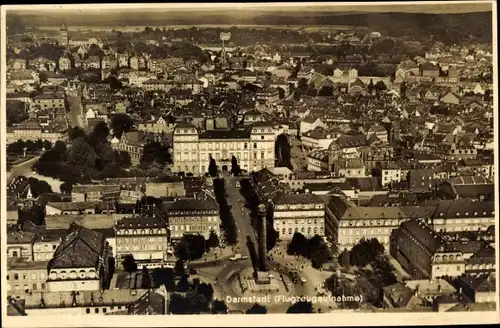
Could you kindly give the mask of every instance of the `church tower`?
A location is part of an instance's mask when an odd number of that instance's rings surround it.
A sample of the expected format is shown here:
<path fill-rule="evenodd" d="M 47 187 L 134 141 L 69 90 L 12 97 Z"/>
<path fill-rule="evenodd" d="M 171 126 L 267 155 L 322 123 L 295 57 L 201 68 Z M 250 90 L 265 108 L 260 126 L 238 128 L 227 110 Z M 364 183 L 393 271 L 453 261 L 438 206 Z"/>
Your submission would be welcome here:
<path fill-rule="evenodd" d="M 65 46 L 65 47 L 69 46 L 68 31 L 67 27 L 64 22 L 60 28 L 60 39 L 59 41 L 60 45 Z"/>

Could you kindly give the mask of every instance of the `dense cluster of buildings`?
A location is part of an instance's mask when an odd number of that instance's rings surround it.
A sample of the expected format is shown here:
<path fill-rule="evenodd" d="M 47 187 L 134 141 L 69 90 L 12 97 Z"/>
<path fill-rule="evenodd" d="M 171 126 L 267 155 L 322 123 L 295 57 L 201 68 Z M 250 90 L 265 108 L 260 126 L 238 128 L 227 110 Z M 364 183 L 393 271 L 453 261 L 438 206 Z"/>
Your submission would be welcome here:
<path fill-rule="evenodd" d="M 335 65 L 333 58 L 316 58 L 310 54 L 246 53 L 241 49 L 225 49 L 231 56 L 220 58 L 218 51 L 207 49 L 210 58 L 207 62 L 138 51 L 129 43 L 124 49 L 95 38 L 76 38 L 64 24 L 55 43 L 65 48 L 58 59 L 24 57 L 26 41 L 10 44 L 7 78 L 7 110 L 17 108 L 25 120 L 8 124 L 7 143 L 30 140 L 66 141 L 72 116 L 80 117 L 89 131 L 99 122 L 110 123 L 115 115 L 124 114 L 133 120 L 135 128 L 118 136 L 112 130 L 108 139 L 112 148 L 129 154 L 132 166 L 139 167 L 145 146 L 152 141 L 162 142 L 171 153 L 170 178 L 116 178 L 74 185 L 66 200 L 42 202 L 32 196 L 26 181 L 17 179 L 9 185 L 10 199 L 25 211 L 38 202 L 44 207 L 45 221 L 43 226 L 17 222 L 17 211 L 8 211 L 9 230 L 7 237 L 9 310 L 21 315 L 64 311 L 75 314 L 135 314 L 148 307 L 148 312 L 166 313 L 167 293 L 163 291 L 113 289 L 115 266 L 131 254 L 139 264 L 152 268 L 174 266 L 173 246 L 186 234 L 198 234 L 208 239 L 211 232 L 221 236 L 219 209 L 206 178 L 212 159 L 220 172 L 230 173 L 235 162 L 250 177 L 255 194 L 272 210 L 272 225 L 280 240 L 290 241 L 296 232 L 310 238 L 316 235 L 329 239 L 339 251 L 351 249 L 363 239 L 376 238 L 412 279 L 384 288 L 382 301 L 387 308 L 425 307 L 429 300 L 458 291 L 473 303 L 493 303 L 495 266 L 495 182 L 492 82 L 487 79 L 492 63 L 491 49 L 482 45 L 445 47 L 438 43 L 423 57 L 404 58 L 385 76 L 362 76 L 354 64 L 339 63 L 329 75 L 316 72 L 317 64 Z M 282 134 L 289 142 L 290 166 L 276 160 L 285 151 L 275 141 Z M 160 201 L 154 205 L 137 205 L 147 196 Z M 79 100 L 69 106 L 69 94 L 76 90 Z M 449 285 L 447 278 L 456 278 L 456 286 Z"/>

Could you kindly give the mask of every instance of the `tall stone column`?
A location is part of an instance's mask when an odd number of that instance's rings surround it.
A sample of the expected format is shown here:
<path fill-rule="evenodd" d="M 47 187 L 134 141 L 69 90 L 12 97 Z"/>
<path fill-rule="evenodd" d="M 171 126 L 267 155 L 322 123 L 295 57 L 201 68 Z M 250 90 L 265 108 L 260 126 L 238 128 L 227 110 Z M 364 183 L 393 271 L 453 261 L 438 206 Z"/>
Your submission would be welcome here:
<path fill-rule="evenodd" d="M 258 208 L 259 215 L 260 219 L 260 230 L 258 244 L 259 242 L 259 271 L 267 271 L 267 233 L 266 210 L 266 205 L 260 204 Z"/>

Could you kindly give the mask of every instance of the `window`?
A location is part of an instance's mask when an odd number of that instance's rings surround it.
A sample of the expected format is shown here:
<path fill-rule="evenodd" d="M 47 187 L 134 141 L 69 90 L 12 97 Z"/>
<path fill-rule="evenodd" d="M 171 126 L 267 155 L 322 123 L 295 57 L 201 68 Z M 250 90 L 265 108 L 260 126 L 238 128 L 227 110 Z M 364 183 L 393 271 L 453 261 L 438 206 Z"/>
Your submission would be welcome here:
<path fill-rule="evenodd" d="M 264 136 L 261 136 L 261 140 L 264 140 Z"/>
<path fill-rule="evenodd" d="M 16 274 L 14 274 L 14 280 L 19 280 L 19 276 L 16 272 Z"/>
<path fill-rule="evenodd" d="M 90 314 L 90 308 L 87 308 L 86 311 L 87 314 Z"/>
<path fill-rule="evenodd" d="M 95 308 L 95 313 L 99 313 L 99 308 Z"/>
<path fill-rule="evenodd" d="M 106 307 L 105 309 L 104 307 L 102 310 L 103 313 L 106 313 L 107 311 Z"/>
<path fill-rule="evenodd" d="M 253 146 L 255 150 L 257 147 L 257 143 L 254 143 Z"/>

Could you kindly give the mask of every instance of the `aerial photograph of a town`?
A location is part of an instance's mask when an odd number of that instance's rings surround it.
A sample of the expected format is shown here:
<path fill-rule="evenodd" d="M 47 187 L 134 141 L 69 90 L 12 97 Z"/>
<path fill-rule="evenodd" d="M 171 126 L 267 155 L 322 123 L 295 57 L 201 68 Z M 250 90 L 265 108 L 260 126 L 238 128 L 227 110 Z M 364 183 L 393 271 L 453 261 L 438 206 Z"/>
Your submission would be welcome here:
<path fill-rule="evenodd" d="M 496 3 L 475 1 L 467 3 L 400 3 L 391 6 L 351 5 L 277 6 L 213 6 L 208 8 L 88 7 L 2 8 L 3 35 L 2 142 L 6 155 L 2 162 L 6 208 L 2 208 L 2 303 L 5 316 L 74 316 L 83 325 L 90 318 L 107 315 L 254 314 L 406 313 L 497 312 L 495 134 L 498 130 L 495 104 L 496 44 L 493 28 Z"/>

